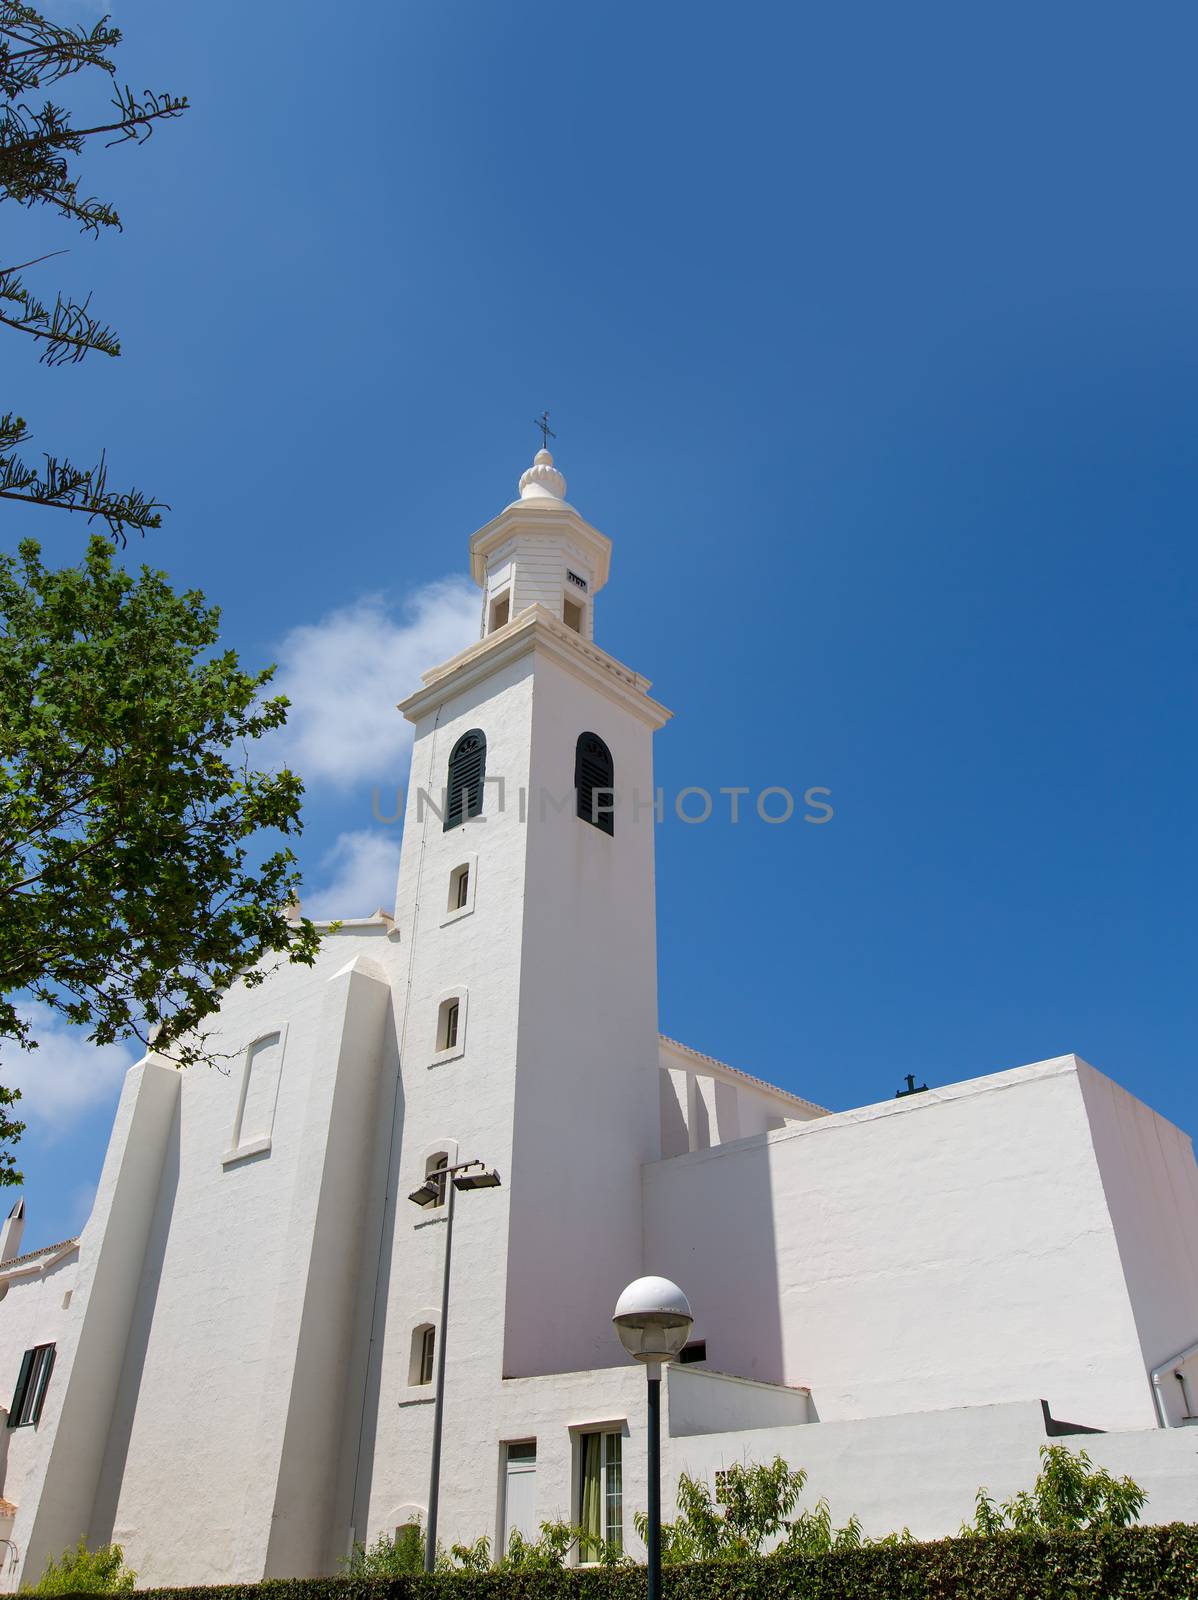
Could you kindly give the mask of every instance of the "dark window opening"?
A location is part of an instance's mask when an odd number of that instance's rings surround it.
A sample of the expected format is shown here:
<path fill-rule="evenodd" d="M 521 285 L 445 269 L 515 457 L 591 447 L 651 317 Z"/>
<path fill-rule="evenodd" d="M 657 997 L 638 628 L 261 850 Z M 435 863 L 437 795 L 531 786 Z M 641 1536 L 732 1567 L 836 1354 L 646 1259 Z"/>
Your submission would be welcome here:
<path fill-rule="evenodd" d="M 482 812 L 486 757 L 486 738 L 481 730 L 473 729 L 461 737 L 455 746 L 449 760 L 446 809 L 443 827 L 445 832 Z"/>
<path fill-rule="evenodd" d="M 448 909 L 451 911 L 464 908 L 468 904 L 469 894 L 470 869 L 468 865 L 457 867 L 451 876 L 449 903 Z"/>
<path fill-rule="evenodd" d="M 434 1208 L 444 1205 L 446 1198 L 448 1155 L 443 1152 L 430 1157 L 426 1163 L 426 1179 L 431 1181 L 437 1192 L 437 1197 L 432 1203 Z"/>
<path fill-rule="evenodd" d="M 590 732 L 579 735 L 576 747 L 575 782 L 577 797 L 577 816 L 614 837 L 614 763 L 608 747 L 598 736 Z"/>
<path fill-rule="evenodd" d="M 444 1051 L 456 1048 L 458 1042 L 460 1010 L 460 1002 L 456 999 L 452 999 L 442 1004 L 439 1022 L 437 1049 Z"/>
<path fill-rule="evenodd" d="M 685 1345 L 677 1358 L 680 1364 L 700 1363 L 706 1361 L 706 1344 L 704 1340 L 698 1340 Z"/>

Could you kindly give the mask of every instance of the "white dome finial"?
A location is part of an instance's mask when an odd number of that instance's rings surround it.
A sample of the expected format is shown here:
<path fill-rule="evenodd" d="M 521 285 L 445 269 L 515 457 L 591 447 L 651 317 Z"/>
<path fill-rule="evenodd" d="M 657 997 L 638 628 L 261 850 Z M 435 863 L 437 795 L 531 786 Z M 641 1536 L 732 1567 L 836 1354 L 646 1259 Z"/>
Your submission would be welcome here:
<path fill-rule="evenodd" d="M 546 447 L 537 451 L 533 464 L 519 478 L 519 493 L 522 501 L 563 501 L 566 493 L 566 481 L 562 473 L 554 466 L 553 457 Z"/>

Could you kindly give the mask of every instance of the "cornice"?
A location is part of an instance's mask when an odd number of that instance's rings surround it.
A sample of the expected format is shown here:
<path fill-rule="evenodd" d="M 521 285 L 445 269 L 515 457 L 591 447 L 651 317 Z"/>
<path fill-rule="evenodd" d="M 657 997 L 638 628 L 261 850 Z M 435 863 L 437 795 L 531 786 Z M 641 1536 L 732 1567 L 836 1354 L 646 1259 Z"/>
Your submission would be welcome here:
<path fill-rule="evenodd" d="M 578 635 L 538 603 L 523 610 L 507 624 L 444 664 L 421 675 L 424 686 L 397 706 L 406 719 L 414 723 L 454 695 L 467 690 L 523 656 L 539 651 L 655 729 L 664 725 L 674 714 L 647 694 L 650 682 Z"/>

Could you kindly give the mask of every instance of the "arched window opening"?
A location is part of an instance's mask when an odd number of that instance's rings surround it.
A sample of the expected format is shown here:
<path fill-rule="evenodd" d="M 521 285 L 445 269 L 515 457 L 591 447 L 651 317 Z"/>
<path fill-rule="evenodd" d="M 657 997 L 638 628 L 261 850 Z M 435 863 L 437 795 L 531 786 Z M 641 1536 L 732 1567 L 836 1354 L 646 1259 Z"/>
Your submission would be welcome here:
<path fill-rule="evenodd" d="M 445 832 L 482 812 L 486 757 L 486 737 L 480 729 L 473 729 L 462 736 L 454 747 L 449 760 L 445 817 L 443 825 Z"/>
<path fill-rule="evenodd" d="M 436 1333 L 434 1325 L 425 1323 L 413 1330 L 409 1384 L 415 1386 L 429 1384 L 433 1381 Z"/>
<path fill-rule="evenodd" d="M 577 797 L 577 816 L 614 837 L 614 764 L 608 746 L 593 732 L 584 732 L 579 736 L 576 747 L 575 785 Z"/>
<path fill-rule="evenodd" d="M 460 1026 L 460 999 L 455 997 L 443 1001 L 439 1009 L 436 1047 L 438 1051 L 454 1050 L 458 1045 Z"/>
<path fill-rule="evenodd" d="M 463 909 L 468 905 L 470 885 L 470 864 L 463 864 L 451 872 L 448 911 Z"/>
<path fill-rule="evenodd" d="M 431 1204 L 430 1209 L 444 1205 L 446 1198 L 446 1177 L 448 1165 L 448 1156 L 446 1152 L 439 1152 L 429 1157 L 426 1163 L 426 1180 L 431 1180 L 439 1195 Z"/>

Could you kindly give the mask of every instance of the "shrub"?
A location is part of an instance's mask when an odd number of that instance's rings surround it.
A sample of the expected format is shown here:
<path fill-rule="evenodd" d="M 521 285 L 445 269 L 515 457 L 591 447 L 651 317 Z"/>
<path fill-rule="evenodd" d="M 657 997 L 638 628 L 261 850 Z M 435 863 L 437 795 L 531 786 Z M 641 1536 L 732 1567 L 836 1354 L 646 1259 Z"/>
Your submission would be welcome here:
<path fill-rule="evenodd" d="M 350 1578 L 368 1580 L 417 1574 L 423 1571 L 424 1550 L 421 1524 L 417 1523 L 400 1528 L 392 1539 L 383 1533 L 369 1548 L 357 1543 L 345 1564 L 346 1573 Z"/>
<path fill-rule="evenodd" d="M 664 1600 L 1194 1600 L 1198 1592 L 1198 1526 L 1175 1525 L 1166 1527 L 1097 1528 L 1078 1533 L 1043 1536 L 1008 1532 L 927 1543 L 901 1542 L 806 1556 L 780 1554 L 667 1567 L 663 1576 Z M 645 1600 L 645 1568 L 627 1567 L 613 1571 L 568 1569 L 418 1575 L 365 1583 L 346 1579 L 272 1580 L 256 1585 L 150 1591 L 148 1600 Z"/>
<path fill-rule="evenodd" d="M 66 1550 L 59 1561 L 50 1560 L 41 1578 L 31 1592 L 42 1595 L 91 1594 L 116 1594 L 133 1592 L 137 1574 L 125 1566 L 123 1548 L 119 1545 L 105 1545 L 91 1552 L 82 1537 L 77 1546 Z"/>
<path fill-rule="evenodd" d="M 1084 1449 L 1075 1456 L 1064 1446 L 1041 1446 L 1041 1469 L 1031 1490 L 1022 1490 L 1004 1503 L 996 1504 L 983 1488 L 978 1490 L 974 1523 L 962 1525 L 961 1535 L 989 1535 L 1008 1530 L 1034 1534 L 1066 1533 L 1088 1529 L 1127 1527 L 1137 1520 L 1148 1496 L 1130 1477 L 1116 1478 L 1104 1469 L 1095 1467 Z"/>
<path fill-rule="evenodd" d="M 677 1490 L 678 1520 L 661 1525 L 662 1564 L 696 1561 L 729 1561 L 763 1553 L 769 1548 L 788 1554 L 821 1554 L 836 1549 L 858 1548 L 865 1542 L 859 1521 L 854 1515 L 842 1530 L 834 1528 L 827 1500 L 821 1499 L 813 1509 L 792 1516 L 808 1477 L 804 1470 L 791 1468 L 780 1455 L 770 1464 L 736 1464 L 720 1472 L 718 1503 L 706 1482 L 681 1474 Z M 646 1513 L 636 1512 L 633 1522 L 641 1538 L 646 1539 L 648 1523 Z"/>

